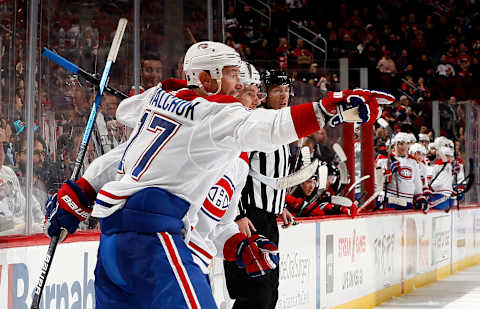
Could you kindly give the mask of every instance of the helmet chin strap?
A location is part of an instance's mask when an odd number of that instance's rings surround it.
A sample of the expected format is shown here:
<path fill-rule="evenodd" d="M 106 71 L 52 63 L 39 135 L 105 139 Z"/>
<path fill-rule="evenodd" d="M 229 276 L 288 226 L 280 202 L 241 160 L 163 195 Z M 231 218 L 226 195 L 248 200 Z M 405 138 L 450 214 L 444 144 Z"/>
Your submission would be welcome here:
<path fill-rule="evenodd" d="M 217 85 L 217 91 L 213 93 L 209 92 L 204 88 L 203 84 L 201 84 L 200 88 L 206 93 L 210 96 L 211 95 L 217 95 L 221 90 L 221 79 L 216 79 Z"/>

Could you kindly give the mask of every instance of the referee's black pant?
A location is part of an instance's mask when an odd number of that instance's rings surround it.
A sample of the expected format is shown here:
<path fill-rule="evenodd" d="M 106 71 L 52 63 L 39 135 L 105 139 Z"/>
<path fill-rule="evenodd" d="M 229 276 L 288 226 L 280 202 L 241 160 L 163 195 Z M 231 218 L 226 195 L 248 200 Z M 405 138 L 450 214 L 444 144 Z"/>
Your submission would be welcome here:
<path fill-rule="evenodd" d="M 227 289 L 231 298 L 236 301 L 232 309 L 274 309 L 278 299 L 279 273 L 279 267 L 273 270 L 266 275 L 253 278 L 247 275 L 245 269 L 238 268 L 235 262 L 226 262 L 225 260 L 224 265 Z M 258 233 L 266 237 L 278 246 L 279 242 L 279 232 L 275 214 L 269 213 L 257 208 L 247 208 L 247 216 L 252 222 Z"/>

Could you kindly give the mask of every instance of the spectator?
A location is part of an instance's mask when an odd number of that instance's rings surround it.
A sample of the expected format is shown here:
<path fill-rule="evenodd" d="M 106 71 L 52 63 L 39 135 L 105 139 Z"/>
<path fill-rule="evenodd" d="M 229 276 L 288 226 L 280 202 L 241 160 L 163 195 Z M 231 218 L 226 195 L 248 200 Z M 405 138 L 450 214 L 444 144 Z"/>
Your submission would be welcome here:
<path fill-rule="evenodd" d="M 276 53 L 279 67 L 283 70 L 287 68 L 288 64 L 289 47 L 287 39 L 283 37 L 279 39 L 279 44 L 276 49 Z"/>
<path fill-rule="evenodd" d="M 0 142 L 0 235 L 5 235 L 12 234 L 16 232 L 20 232 L 18 225 L 23 226 L 24 221 L 25 199 L 23 194 L 17 177 L 11 168 L 4 165 L 3 166 L 4 154 L 3 144 Z M 0 129 L 0 140 L 5 140 L 5 133 L 3 129 Z"/>
<path fill-rule="evenodd" d="M 452 65 L 451 64 L 447 62 L 447 57 L 446 55 L 442 55 L 440 59 L 440 62 L 438 66 L 437 67 L 436 72 L 439 76 L 449 78 L 455 76 L 455 71 Z"/>
<path fill-rule="evenodd" d="M 0 143 L 2 143 L 3 148 L 5 156 L 5 158 L 2 165 L 13 166 L 15 165 L 13 154 L 13 150 L 12 135 L 12 130 L 10 125 L 7 120 L 2 118 L 1 120 L 0 118 Z"/>
<path fill-rule="evenodd" d="M 313 86 L 317 85 L 320 81 L 320 77 L 318 73 L 318 64 L 313 62 L 310 66 L 310 67 L 308 72 L 300 72 L 298 78 L 300 80 L 303 82 Z"/>
<path fill-rule="evenodd" d="M 406 49 L 402 49 L 401 54 L 397 61 L 397 63 L 399 64 L 399 68 L 402 72 L 403 71 L 406 69 L 410 62 L 409 59 L 408 51 Z"/>
<path fill-rule="evenodd" d="M 386 50 L 388 51 L 385 51 L 384 55 L 379 61 L 377 65 L 377 68 L 381 73 L 393 75 L 397 73 L 397 70 L 395 62 L 391 59 L 390 55 L 390 51 Z"/>
<path fill-rule="evenodd" d="M 142 61 L 141 82 L 143 86 L 147 89 L 154 87 L 163 79 L 163 65 L 161 60 L 157 57 L 153 55 L 146 55 Z"/>
<path fill-rule="evenodd" d="M 45 205 L 48 197 L 48 191 L 43 178 L 44 174 L 44 165 L 46 153 L 45 148 L 45 142 L 37 134 L 34 141 L 33 168 L 33 192 L 34 202 L 39 205 L 40 209 Z M 19 140 L 16 144 L 17 149 L 15 155 L 16 169 L 16 173 L 19 179 L 22 188 L 25 188 L 26 179 L 27 155 L 27 143 L 26 134 L 20 135 Z"/>
<path fill-rule="evenodd" d="M 239 24 L 239 23 L 236 17 L 235 7 L 233 5 L 229 5 L 226 12 L 225 17 L 225 28 L 229 31 L 234 31 L 238 28 Z"/>
<path fill-rule="evenodd" d="M 295 56 L 298 64 L 311 64 L 313 59 L 312 53 L 307 49 L 304 46 L 304 40 L 299 38 L 298 40 L 297 38 L 297 43 L 296 48 L 292 51 Z"/>

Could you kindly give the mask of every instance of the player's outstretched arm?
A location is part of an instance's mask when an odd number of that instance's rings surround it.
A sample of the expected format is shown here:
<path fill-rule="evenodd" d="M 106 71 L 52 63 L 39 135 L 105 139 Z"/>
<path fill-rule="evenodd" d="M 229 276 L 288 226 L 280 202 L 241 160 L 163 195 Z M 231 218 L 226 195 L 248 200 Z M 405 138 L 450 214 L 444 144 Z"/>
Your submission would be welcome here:
<path fill-rule="evenodd" d="M 239 106 L 234 106 L 220 109 L 205 126 L 205 131 L 210 133 L 210 139 L 214 145 L 204 145 L 208 146 L 246 151 L 271 151 L 273 146 L 287 144 L 309 135 L 317 131 L 327 123 L 333 126 L 339 125 L 344 122 L 369 124 L 377 120 L 380 114 L 379 103 L 393 103 L 394 97 L 386 94 L 374 92 L 367 90 L 346 90 L 342 92 L 332 93 L 318 102 L 311 102 L 277 110 L 258 109 L 253 111 L 247 110 Z M 199 144 L 194 147 L 203 148 Z"/>

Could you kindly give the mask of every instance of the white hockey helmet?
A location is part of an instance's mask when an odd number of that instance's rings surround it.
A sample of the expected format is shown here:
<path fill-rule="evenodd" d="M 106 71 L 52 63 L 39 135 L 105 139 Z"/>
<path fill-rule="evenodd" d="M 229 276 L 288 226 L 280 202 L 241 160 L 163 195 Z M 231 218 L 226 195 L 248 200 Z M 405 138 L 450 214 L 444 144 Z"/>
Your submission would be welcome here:
<path fill-rule="evenodd" d="M 260 75 L 256 68 L 251 64 L 245 61 L 242 61 L 240 68 L 240 79 L 244 86 L 253 85 L 260 87 L 261 84 Z"/>
<path fill-rule="evenodd" d="M 408 133 L 402 132 L 398 132 L 394 137 L 392 143 L 392 144 L 396 145 L 399 142 L 406 142 L 406 143 L 410 141 L 410 138 Z"/>
<path fill-rule="evenodd" d="M 203 71 L 209 71 L 212 78 L 216 80 L 219 85 L 222 77 L 222 69 L 227 66 L 235 66 L 240 67 L 241 63 L 241 57 L 234 49 L 220 42 L 207 41 L 203 41 L 193 44 L 187 51 L 184 58 L 184 65 L 183 69 L 185 73 L 188 85 L 193 86 L 202 87 L 201 83 L 198 77 L 199 73 Z"/>
<path fill-rule="evenodd" d="M 435 143 L 438 149 L 439 148 L 443 146 L 454 148 L 454 146 L 453 141 L 444 136 L 440 136 L 435 139 Z"/>
<path fill-rule="evenodd" d="M 422 153 L 424 155 L 428 154 L 426 149 L 423 145 L 419 143 L 414 143 L 416 144 L 411 145 L 409 149 L 409 154 L 413 154 L 412 155 L 418 152 Z"/>
<path fill-rule="evenodd" d="M 409 143 L 416 143 L 417 141 L 417 140 L 414 134 L 412 133 L 407 133 L 409 137 Z"/>
<path fill-rule="evenodd" d="M 420 133 L 419 136 L 419 141 L 423 141 L 430 142 L 430 138 L 429 135 Z"/>
<path fill-rule="evenodd" d="M 452 157 L 454 156 L 454 152 L 452 148 L 446 146 L 442 146 L 439 151 L 444 155 L 446 156 L 450 156 Z"/>

